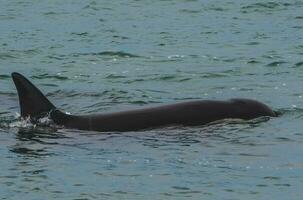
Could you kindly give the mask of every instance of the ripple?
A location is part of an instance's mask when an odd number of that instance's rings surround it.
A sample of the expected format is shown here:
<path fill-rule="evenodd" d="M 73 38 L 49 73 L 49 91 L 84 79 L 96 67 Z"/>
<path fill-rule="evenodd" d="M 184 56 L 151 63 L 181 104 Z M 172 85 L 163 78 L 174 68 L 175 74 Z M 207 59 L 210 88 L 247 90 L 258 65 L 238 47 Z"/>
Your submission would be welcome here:
<path fill-rule="evenodd" d="M 103 51 L 101 52 L 84 53 L 77 53 L 73 54 L 74 57 L 85 56 L 101 56 L 110 57 L 127 58 L 138 58 L 142 57 L 142 56 L 134 54 L 129 53 L 122 51 Z"/>
<path fill-rule="evenodd" d="M 183 13 L 196 14 L 203 12 L 201 11 L 203 10 L 198 9 L 200 10 L 186 9 L 180 9 L 179 12 Z"/>
<path fill-rule="evenodd" d="M 267 177 L 263 177 L 263 179 L 276 180 L 280 180 L 281 178 L 280 177 L 272 176 L 265 176 Z"/>
<path fill-rule="evenodd" d="M 10 79 L 12 77 L 10 75 L 0 74 L 0 79 Z"/>
<path fill-rule="evenodd" d="M 50 75 L 47 73 L 43 74 L 35 75 L 31 76 L 31 78 L 36 79 L 53 79 L 62 80 L 66 80 L 70 79 L 68 77 L 56 74 L 57 75 Z"/>
<path fill-rule="evenodd" d="M 114 35 L 111 37 L 120 39 L 124 40 L 129 39 L 129 37 L 116 35 Z"/>
<path fill-rule="evenodd" d="M 43 157 L 52 155 L 54 154 L 51 154 L 44 149 L 43 148 L 41 149 L 32 149 L 25 147 L 14 147 L 9 150 L 12 152 L 18 154 L 24 155 L 30 157 Z"/>
<path fill-rule="evenodd" d="M 257 42 L 253 41 L 255 42 L 249 42 L 245 44 L 247 45 L 259 45 L 260 43 L 261 42 Z"/>
<path fill-rule="evenodd" d="M 18 56 L 16 55 L 11 54 L 13 53 L 0 53 L 0 59 L 3 60 L 8 60 L 18 58 Z"/>
<path fill-rule="evenodd" d="M 294 67 L 298 67 L 303 66 L 303 61 L 299 62 L 298 62 L 294 64 Z"/>
<path fill-rule="evenodd" d="M 250 4 L 253 6 L 255 5 L 257 7 L 261 7 L 270 9 L 274 9 L 279 7 L 283 8 L 294 7 L 299 7 L 303 6 L 303 2 L 301 1 L 295 1 L 290 3 L 282 2 L 274 2 L 270 1 L 272 2 L 266 2 L 262 3 Z"/>
<path fill-rule="evenodd" d="M 190 190 L 190 188 L 178 186 L 174 186 L 171 188 L 178 190 Z"/>
<path fill-rule="evenodd" d="M 82 36 L 87 36 L 90 34 L 87 32 L 83 32 L 75 33 L 77 32 L 72 32 L 71 35 Z"/>
<path fill-rule="evenodd" d="M 111 74 L 105 77 L 107 79 L 115 79 L 126 78 L 126 76 L 113 74 Z"/>
<path fill-rule="evenodd" d="M 272 9 L 277 7 L 281 5 L 280 4 L 275 2 L 263 2 L 265 3 L 261 2 L 263 3 L 257 3 L 251 4 L 247 6 L 241 7 L 244 9 L 248 9 L 263 8 L 268 8 Z"/>
<path fill-rule="evenodd" d="M 256 12 L 273 11 L 278 11 L 284 9 L 292 4 L 285 3 L 269 2 L 258 2 L 260 3 L 256 3 L 250 4 L 246 6 L 241 7 L 241 12 L 243 13 L 252 12 Z"/>
<path fill-rule="evenodd" d="M 271 67 L 275 67 L 288 63 L 284 61 L 274 61 L 276 62 L 272 62 L 266 65 L 266 66 Z"/>
<path fill-rule="evenodd" d="M 237 154 L 240 156 L 251 157 L 262 157 L 265 158 L 270 156 L 266 154 L 259 154 L 245 153 L 241 153 Z"/>
<path fill-rule="evenodd" d="M 158 77 L 152 78 L 152 80 L 156 80 L 159 81 L 164 80 L 162 81 L 173 80 L 177 78 L 177 76 L 175 75 L 161 75 Z"/>
<path fill-rule="evenodd" d="M 50 59 L 60 60 L 64 60 L 65 58 L 64 57 L 66 56 L 60 56 L 50 55 L 46 57 Z"/>
<path fill-rule="evenodd" d="M 298 116 L 297 115 L 301 116 L 303 113 L 303 108 L 296 107 L 292 107 L 290 108 L 281 108 L 277 110 L 279 114 L 279 116 L 282 115 L 294 115 Z"/>
<path fill-rule="evenodd" d="M 210 79 L 215 78 L 220 78 L 230 76 L 228 74 L 230 73 L 224 73 L 226 72 L 222 73 L 205 73 L 199 76 L 202 78 L 212 78 Z M 228 71 L 231 72 L 233 71 Z"/>
<path fill-rule="evenodd" d="M 11 53 L 9 54 L 13 57 L 11 58 L 18 58 L 22 56 L 31 56 L 41 54 L 41 50 L 38 48 L 34 48 L 36 49 L 30 49 L 18 50 L 20 49 L 15 50 L 11 50 L 7 51 Z"/>
<path fill-rule="evenodd" d="M 247 64 L 257 64 L 261 63 L 261 62 L 255 59 L 249 59 L 251 60 L 247 61 Z"/>
<path fill-rule="evenodd" d="M 43 13 L 43 15 L 58 15 L 59 13 L 51 11 Z"/>

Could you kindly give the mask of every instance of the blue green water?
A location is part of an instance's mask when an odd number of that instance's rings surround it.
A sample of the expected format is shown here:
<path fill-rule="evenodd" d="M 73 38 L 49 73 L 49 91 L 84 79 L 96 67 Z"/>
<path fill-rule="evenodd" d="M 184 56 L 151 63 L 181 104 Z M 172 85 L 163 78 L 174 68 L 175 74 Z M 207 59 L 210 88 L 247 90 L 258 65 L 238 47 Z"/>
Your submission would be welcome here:
<path fill-rule="evenodd" d="M 0 199 L 195 199 L 302 199 L 303 175 L 303 133 L 302 129 L 303 111 L 303 2 L 298 0 L 282 1 L 216 1 L 181 0 L 143 1 L 91 1 L 87 0 L 51 1 L 10 1 L 0 0 Z M 32 129 L 18 118 L 19 108 L 17 93 L 10 77 L 12 71 L 20 72 L 32 80 L 48 97 L 59 108 L 72 113 L 100 113 L 192 99 L 226 99 L 240 97 L 258 99 L 284 114 L 266 121 L 228 122 L 199 127 L 174 127 L 145 131 L 106 134 L 65 129 L 53 130 L 47 127 Z"/>

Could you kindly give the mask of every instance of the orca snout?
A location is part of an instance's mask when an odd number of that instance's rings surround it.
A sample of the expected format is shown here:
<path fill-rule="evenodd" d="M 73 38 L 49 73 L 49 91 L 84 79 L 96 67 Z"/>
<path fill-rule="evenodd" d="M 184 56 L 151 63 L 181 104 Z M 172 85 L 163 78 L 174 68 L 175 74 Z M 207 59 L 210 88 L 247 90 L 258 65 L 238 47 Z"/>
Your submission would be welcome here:
<path fill-rule="evenodd" d="M 249 99 L 231 99 L 231 102 L 236 106 L 235 109 L 240 116 L 245 119 L 250 119 L 262 116 L 278 117 L 278 112 L 274 111 L 269 107 L 265 104 L 255 100 Z"/>

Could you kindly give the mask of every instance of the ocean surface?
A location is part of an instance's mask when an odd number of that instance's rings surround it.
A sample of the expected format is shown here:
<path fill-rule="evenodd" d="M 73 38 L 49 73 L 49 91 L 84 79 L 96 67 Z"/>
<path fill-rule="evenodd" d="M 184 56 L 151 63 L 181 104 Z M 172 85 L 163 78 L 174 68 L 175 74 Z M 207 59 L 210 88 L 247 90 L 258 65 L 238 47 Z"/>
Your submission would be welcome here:
<path fill-rule="evenodd" d="M 56 0 L 34 1 L 0 0 L 0 199 L 14 200 L 67 199 L 73 200 L 100 199 L 235 199 L 303 199 L 303 97 L 303 2 L 299 0 L 280 1 L 232 0 L 228 1 L 208 0 L 168 0 L 148 1 L 130 0 L 116 1 L 70 0 L 62 1 Z M 83 114 L 109 112 L 195 99 L 210 99 L 223 100 L 236 97 L 257 99 L 282 113 L 281 117 L 241 121 L 228 120 L 206 126 L 192 127 L 169 127 L 143 131 L 120 133 L 103 133 L 34 126 L 20 119 L 18 97 L 10 75 L 14 71 L 24 74 L 59 108 L 74 114 Z"/>

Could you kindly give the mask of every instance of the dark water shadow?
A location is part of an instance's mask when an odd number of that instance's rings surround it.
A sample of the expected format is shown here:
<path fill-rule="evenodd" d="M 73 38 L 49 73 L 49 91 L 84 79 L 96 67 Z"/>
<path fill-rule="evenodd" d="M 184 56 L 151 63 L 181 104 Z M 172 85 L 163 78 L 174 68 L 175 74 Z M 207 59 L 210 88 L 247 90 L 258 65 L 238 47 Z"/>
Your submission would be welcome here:
<path fill-rule="evenodd" d="M 57 140 L 62 138 L 66 138 L 66 136 L 56 131 L 58 130 L 51 127 L 28 127 L 26 128 L 19 128 L 15 129 L 16 131 L 15 140 L 16 138 L 16 143 L 9 148 L 10 151 L 18 155 L 21 155 L 29 158 L 30 157 L 45 157 L 55 155 L 55 154 L 48 150 L 52 147 L 50 146 L 56 145 L 58 144 Z"/>

